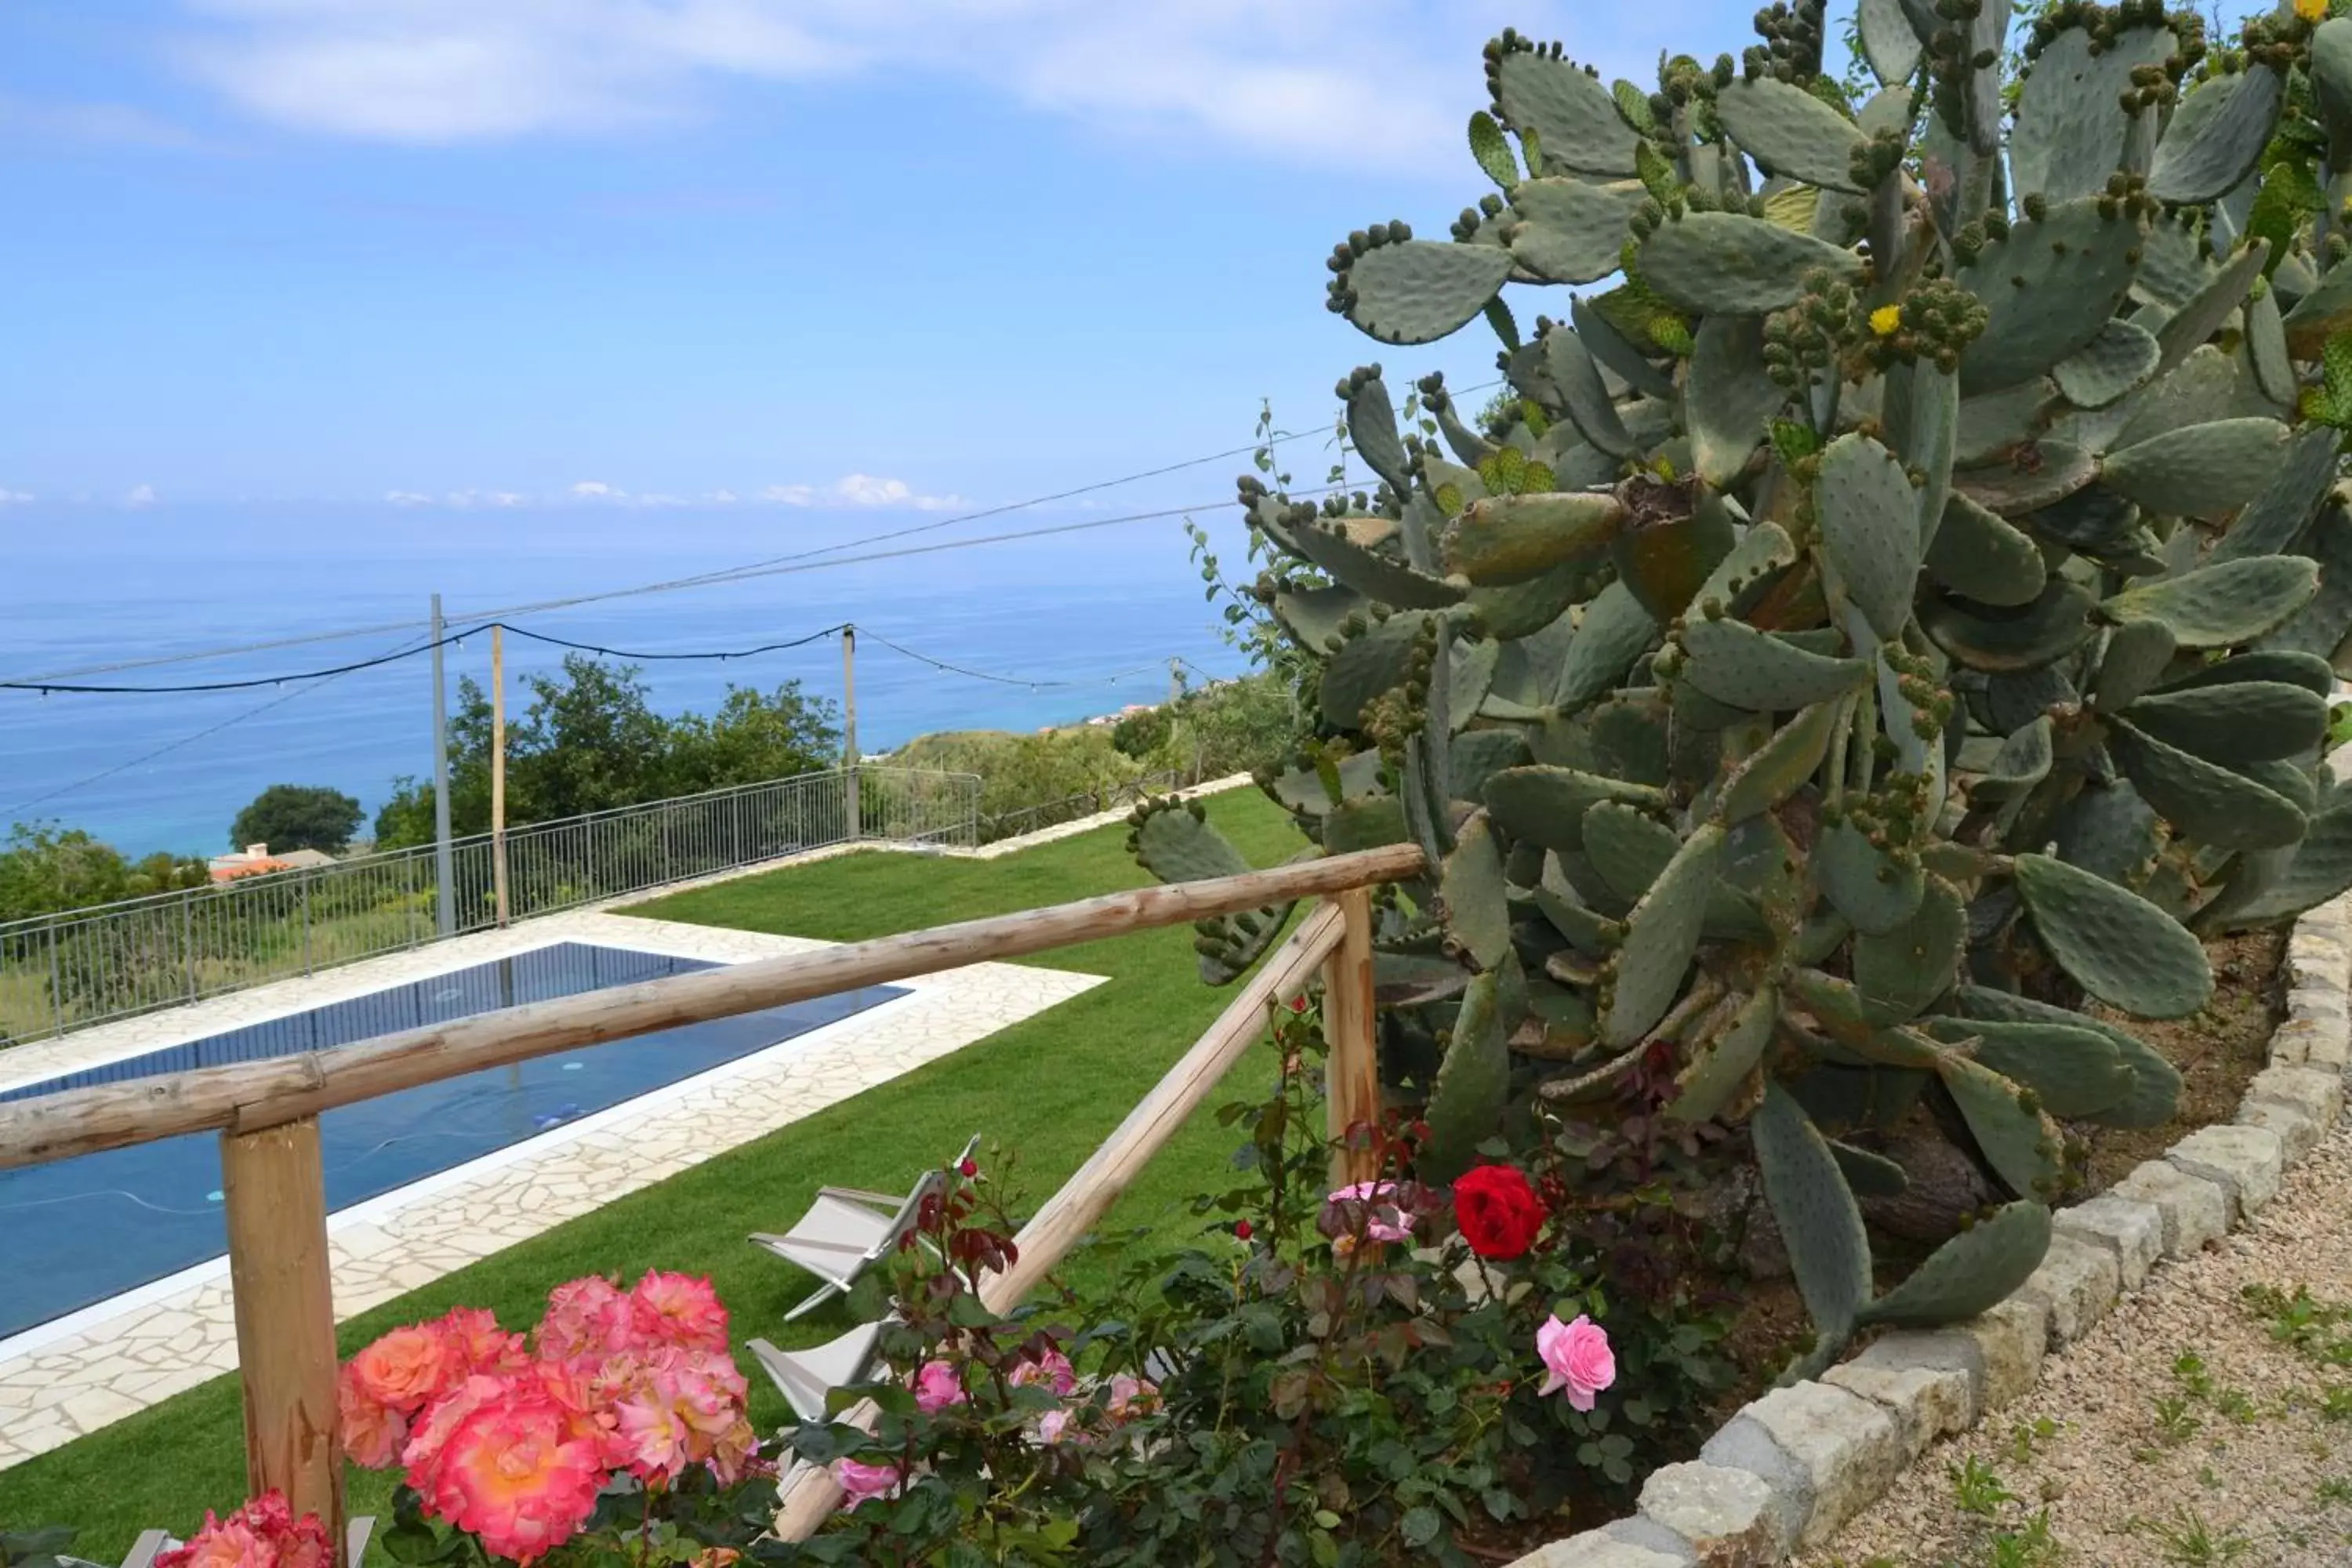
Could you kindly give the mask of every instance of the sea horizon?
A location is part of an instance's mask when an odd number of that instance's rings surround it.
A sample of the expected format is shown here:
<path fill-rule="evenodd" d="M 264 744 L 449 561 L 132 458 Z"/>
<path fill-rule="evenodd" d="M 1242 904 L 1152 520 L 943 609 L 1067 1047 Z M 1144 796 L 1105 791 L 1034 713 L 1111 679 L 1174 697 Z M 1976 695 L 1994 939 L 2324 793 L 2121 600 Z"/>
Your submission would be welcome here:
<path fill-rule="evenodd" d="M 347 628 L 423 619 L 436 590 L 452 632 L 500 606 L 610 591 L 815 550 L 934 521 L 914 511 L 742 506 L 631 510 L 547 507 L 491 511 L 281 504 L 243 507 L 14 506 L 0 512 L 0 567 L 12 585 L 10 614 L 0 625 L 0 680 Z M 1192 682 L 1242 673 L 1247 661 L 1224 643 L 1178 517 L 1160 521 L 751 578 L 737 583 L 593 602 L 509 618 L 548 636 L 642 653 L 739 649 L 856 623 L 858 742 L 870 754 L 941 730 L 1030 730 L 1073 723 L 1169 695 L 1171 659 L 1183 660 Z M 135 696 L 0 691 L 0 826 L 42 821 L 86 830 L 127 853 L 218 854 L 237 810 L 270 784 L 328 785 L 356 796 L 372 818 L 402 776 L 431 776 L 431 659 L 421 656 L 322 681 L 219 692 Z M 836 704 L 843 694 L 839 639 L 739 660 L 643 664 L 653 705 L 665 714 L 713 708 L 730 684 L 770 689 L 788 679 Z M 72 678 L 80 683 L 142 686 L 260 679 L 369 659 L 424 637 L 422 627 Z M 869 546 L 886 552 L 1152 510 L 1151 499 L 1123 498 L 1119 510 L 1027 510 Z M 565 648 L 509 636 L 504 650 L 510 715 L 528 704 L 520 679 L 559 668 Z M 490 651 L 486 635 L 445 650 L 451 711 L 462 676 L 487 683 Z M 1239 576 L 1239 521 L 1230 506 L 1200 513 Z M 945 673 L 888 648 L 883 639 L 1013 683 Z"/>

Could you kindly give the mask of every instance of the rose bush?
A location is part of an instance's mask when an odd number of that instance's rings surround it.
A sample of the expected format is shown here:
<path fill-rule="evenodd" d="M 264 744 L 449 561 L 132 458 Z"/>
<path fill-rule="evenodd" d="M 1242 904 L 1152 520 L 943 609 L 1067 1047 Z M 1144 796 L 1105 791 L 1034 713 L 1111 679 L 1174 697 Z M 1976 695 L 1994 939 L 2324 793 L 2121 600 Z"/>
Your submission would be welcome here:
<path fill-rule="evenodd" d="M 460 1308 L 432 1322 L 394 1330 L 360 1352 L 341 1370 L 338 1394 L 346 1451 L 357 1464 L 403 1472 L 383 1550 L 404 1565 L 501 1559 L 695 1564 L 713 1568 L 752 1543 L 773 1512 L 774 1468 L 761 1460 L 746 1409 L 747 1384 L 728 1352 L 728 1315 L 707 1279 L 653 1270 L 626 1290 L 596 1276 L 558 1286 L 532 1335 L 506 1331 L 488 1311 Z M 236 1563 L 236 1568 L 314 1568 L 291 1561 Z M 228 1563 L 198 1557 L 190 1568 L 232 1568 Z"/>
<path fill-rule="evenodd" d="M 910 1564 L 963 1561 L 1047 1564 L 1475 1563 L 1612 1514 L 1650 1464 L 1683 1454 L 1731 1371 L 1717 1352 L 1726 1305 L 1695 1296 L 1691 1264 L 1711 1245 L 1672 1199 L 1679 1167 L 1672 1150 L 1596 1140 L 1589 1129 L 1559 1122 L 1511 1163 L 1502 1149 L 1446 1189 L 1416 1178 L 1421 1128 L 1398 1121 L 1350 1133 L 1380 1156 L 1373 1178 L 1326 1191 L 1318 1023 L 1311 1010 L 1276 1014 L 1273 1092 L 1221 1112 L 1247 1133 L 1234 1189 L 1195 1200 L 1206 1234 L 1174 1256 L 1141 1235 L 1096 1239 L 1135 1253 L 1113 1300 L 1087 1301 L 1055 1289 L 1009 1315 L 985 1310 L 978 1289 L 993 1259 L 1013 1256 L 1013 1203 L 1001 1155 L 950 1184 L 889 1268 L 852 1300 L 869 1317 L 897 1303 L 873 1384 L 836 1393 L 836 1410 L 870 1397 L 881 1412 L 870 1436 L 839 1422 L 806 1424 L 788 1437 L 801 1458 L 830 1466 L 845 1497 L 829 1526 L 803 1545 L 763 1548 L 780 1562 Z M 1660 1266 L 1625 1268 L 1619 1254 L 1637 1249 Z M 1636 1101 L 1651 1090 L 1636 1074 L 1621 1091 Z"/>

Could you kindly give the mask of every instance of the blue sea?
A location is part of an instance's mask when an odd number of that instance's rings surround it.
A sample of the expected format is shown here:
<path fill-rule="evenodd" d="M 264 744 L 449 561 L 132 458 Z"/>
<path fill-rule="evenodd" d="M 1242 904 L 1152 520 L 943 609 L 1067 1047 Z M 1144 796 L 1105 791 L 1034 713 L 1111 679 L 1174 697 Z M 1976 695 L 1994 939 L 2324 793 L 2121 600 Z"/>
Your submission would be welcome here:
<path fill-rule="evenodd" d="M 243 507 L 12 506 L 0 510 L 0 679 L 21 679 L 89 666 L 423 617 L 436 590 L 453 628 L 484 610 L 715 571 L 940 520 L 898 510 L 823 511 L 768 506 L 690 509 L 578 507 L 468 510 L 275 504 Z M 866 632 L 856 659 L 859 740 L 869 752 L 941 728 L 1027 729 L 1068 722 L 1167 695 L 1171 658 L 1220 676 L 1241 670 L 1175 519 L 782 574 L 536 613 L 515 624 L 576 641 L 661 653 L 750 647 L 851 620 Z M 87 829 L 129 852 L 218 853 L 238 808 L 271 783 L 331 785 L 358 796 L 372 815 L 401 774 L 431 774 L 431 660 L 421 657 L 329 679 L 220 693 L 124 696 L 0 691 L 0 824 L 47 819 Z M 769 688 L 789 678 L 837 700 L 843 678 L 837 640 L 738 662 L 644 665 L 656 706 L 667 712 L 711 707 L 730 683 Z M 422 626 L 227 658 L 74 678 L 88 682 L 139 685 L 271 677 L 368 658 L 423 637 Z M 1103 509 L 1024 511 L 869 547 L 890 551 L 1117 514 Z M 520 678 L 560 666 L 562 649 L 507 638 L 509 713 L 520 713 Z M 489 639 L 484 636 L 446 651 L 452 709 L 460 675 L 488 681 Z M 1118 513 L 1216 495 L 1225 477 L 1202 475 L 1173 495 L 1120 494 Z M 1013 685 L 941 672 L 887 649 L 878 637 L 949 663 L 1013 678 Z M 1227 544 L 1239 543 L 1231 504 L 1194 514 Z"/>

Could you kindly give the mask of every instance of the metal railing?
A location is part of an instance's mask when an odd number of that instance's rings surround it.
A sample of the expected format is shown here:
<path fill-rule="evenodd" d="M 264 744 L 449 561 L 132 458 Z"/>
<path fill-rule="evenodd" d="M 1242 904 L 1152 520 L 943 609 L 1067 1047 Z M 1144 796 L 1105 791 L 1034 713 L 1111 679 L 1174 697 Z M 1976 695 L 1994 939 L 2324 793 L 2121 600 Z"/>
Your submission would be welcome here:
<path fill-rule="evenodd" d="M 229 882 L 0 924 L 0 1042 L 32 1039 L 423 944 L 441 938 L 434 845 L 340 859 L 329 866 L 249 875 Z M 509 828 L 503 834 L 509 920 L 546 914 L 859 839 L 971 848 L 978 841 L 979 777 L 971 774 L 860 765 Z M 498 925 L 494 836 L 482 833 L 452 841 L 453 936 Z"/>
<path fill-rule="evenodd" d="M 1108 786 L 997 814 L 981 813 L 977 818 L 978 842 L 989 844 L 1074 821 L 1120 806 L 1130 805 L 1146 796 L 1175 790 L 1188 783 L 1186 773 L 1171 768 Z M 1197 769 L 1189 782 L 1198 784 Z"/>

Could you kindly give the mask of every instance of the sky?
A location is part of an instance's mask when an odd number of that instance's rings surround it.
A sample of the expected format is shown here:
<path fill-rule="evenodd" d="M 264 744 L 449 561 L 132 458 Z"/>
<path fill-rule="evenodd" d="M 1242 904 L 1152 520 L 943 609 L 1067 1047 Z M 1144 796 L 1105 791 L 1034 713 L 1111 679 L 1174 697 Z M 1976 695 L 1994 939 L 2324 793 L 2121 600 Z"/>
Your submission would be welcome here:
<path fill-rule="evenodd" d="M 1529 0 L 8 0 L 0 6 L 0 258 L 11 318 L 0 363 L 0 549 L 86 509 L 338 504 L 338 517 L 569 506 L 583 533 L 645 527 L 642 509 L 680 505 L 948 515 L 1242 443 L 1265 397 L 1287 427 L 1329 421 L 1332 382 L 1360 362 L 1486 381 L 1494 346 L 1480 328 L 1432 350 L 1384 350 L 1323 310 L 1324 256 L 1349 228 L 1400 216 L 1432 237 L 1486 188 L 1462 143 L 1465 119 L 1484 101 L 1479 45 L 1509 22 L 1612 72 L 1653 80 L 1658 48 L 1740 49 L 1754 0 L 1657 0 L 1640 7 Z"/>

